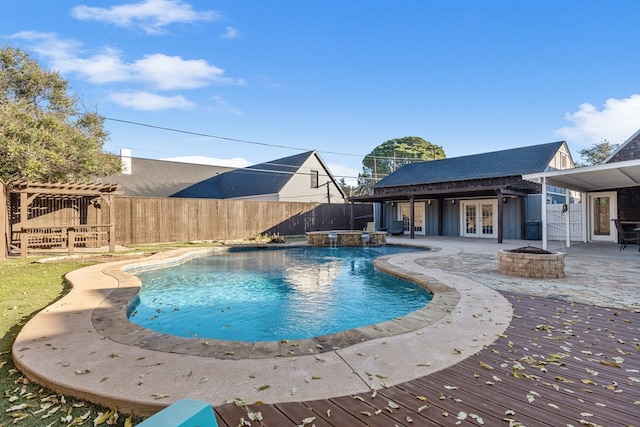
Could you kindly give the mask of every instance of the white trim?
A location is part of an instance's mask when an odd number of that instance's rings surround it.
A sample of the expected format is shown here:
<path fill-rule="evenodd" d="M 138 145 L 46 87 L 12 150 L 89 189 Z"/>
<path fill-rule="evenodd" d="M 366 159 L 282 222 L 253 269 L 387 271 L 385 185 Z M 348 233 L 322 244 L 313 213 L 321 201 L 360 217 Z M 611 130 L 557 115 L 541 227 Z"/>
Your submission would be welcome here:
<path fill-rule="evenodd" d="M 426 235 L 426 213 L 425 202 L 414 202 L 414 234 L 419 235 Z M 401 202 L 397 204 L 397 210 L 396 217 L 400 220 L 404 219 L 402 212 L 402 208 L 405 207 L 409 210 L 411 205 L 409 202 Z M 404 234 L 408 235 L 411 234 L 411 230 L 410 229 L 404 230 Z M 418 225 L 421 224 L 421 230 L 416 229 L 416 225 Z M 418 216 L 420 209 L 422 209 L 422 216 Z"/>
<path fill-rule="evenodd" d="M 565 198 L 565 206 L 567 206 L 566 215 L 566 220 L 565 224 L 566 228 L 566 246 L 569 247 L 571 246 L 571 204 L 570 200 L 571 194 L 571 190 L 566 189 Z"/>
<path fill-rule="evenodd" d="M 553 171 L 523 175 L 522 179 L 537 182 L 544 177 L 547 184 L 577 191 L 587 192 L 598 191 L 613 188 L 620 188 L 640 186 L 640 159 L 632 160 L 569 169 L 565 170 Z"/>
<path fill-rule="evenodd" d="M 542 176 L 542 184 L 541 207 L 542 229 L 542 248 L 547 251 L 548 246 L 547 223 L 548 225 L 547 216 L 547 187 L 546 176 Z"/>
<path fill-rule="evenodd" d="M 498 203 L 498 199 L 470 199 L 466 200 L 460 200 L 460 233 L 462 237 L 491 238 L 496 238 L 498 234 L 497 231 L 498 223 L 497 219 Z M 483 205 L 490 205 L 492 208 L 492 234 L 483 234 L 482 219 L 482 209 Z M 470 233 L 466 232 L 467 227 L 466 220 L 466 207 L 471 205 L 475 205 L 476 209 L 476 220 L 475 233 Z"/>
<path fill-rule="evenodd" d="M 610 201 L 609 208 L 609 220 L 617 219 L 617 192 L 613 191 L 614 192 L 598 192 L 590 193 L 588 202 L 589 204 L 589 218 L 588 222 L 589 226 L 589 237 L 591 241 L 600 241 L 617 242 L 618 236 L 617 230 L 613 223 L 609 221 L 610 229 L 609 235 L 594 235 L 594 210 L 593 199 L 599 197 L 609 197 Z"/>

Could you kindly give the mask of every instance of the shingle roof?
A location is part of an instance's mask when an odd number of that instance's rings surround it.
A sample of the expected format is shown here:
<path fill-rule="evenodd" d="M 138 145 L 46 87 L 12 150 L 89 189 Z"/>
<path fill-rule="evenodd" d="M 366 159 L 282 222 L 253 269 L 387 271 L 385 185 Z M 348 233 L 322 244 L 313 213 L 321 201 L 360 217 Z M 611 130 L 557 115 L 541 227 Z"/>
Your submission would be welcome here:
<path fill-rule="evenodd" d="M 603 164 L 623 161 L 640 159 L 640 130 L 639 130 L 623 143 L 619 145 L 617 149 L 608 157 L 602 162 Z"/>
<path fill-rule="evenodd" d="M 217 198 L 221 199 L 272 194 L 278 193 L 294 175 L 309 157 L 313 155 L 315 151 L 309 151 L 303 153 L 263 163 L 240 169 L 236 169 L 197 183 L 173 195 L 173 197 L 198 198 Z"/>
<path fill-rule="evenodd" d="M 137 158 L 131 157 L 131 174 L 121 174 L 98 178 L 95 182 L 119 184 L 125 195 L 143 197 L 168 197 L 190 186 L 195 183 L 234 169 L 229 167 L 207 165 L 161 160 Z"/>
<path fill-rule="evenodd" d="M 564 143 L 563 141 L 479 154 L 432 161 L 408 164 L 395 171 L 374 185 L 374 188 L 378 188 L 437 183 L 503 177 L 519 176 L 525 174 L 545 171 L 554 156 Z"/>

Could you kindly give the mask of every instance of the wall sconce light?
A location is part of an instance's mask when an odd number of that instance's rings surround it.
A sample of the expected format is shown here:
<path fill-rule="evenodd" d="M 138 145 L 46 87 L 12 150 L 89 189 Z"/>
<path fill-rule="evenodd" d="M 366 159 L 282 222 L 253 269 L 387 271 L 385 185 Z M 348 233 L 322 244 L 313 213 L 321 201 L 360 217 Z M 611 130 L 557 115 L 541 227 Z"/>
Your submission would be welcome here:
<path fill-rule="evenodd" d="M 428 200 L 427 202 L 430 207 L 431 204 L 431 200 Z"/>
<path fill-rule="evenodd" d="M 451 202 L 452 205 L 456 204 L 455 203 L 455 199 L 452 199 Z"/>
<path fill-rule="evenodd" d="M 503 198 L 503 202 L 505 205 L 508 201 L 508 198 L 506 197 Z"/>

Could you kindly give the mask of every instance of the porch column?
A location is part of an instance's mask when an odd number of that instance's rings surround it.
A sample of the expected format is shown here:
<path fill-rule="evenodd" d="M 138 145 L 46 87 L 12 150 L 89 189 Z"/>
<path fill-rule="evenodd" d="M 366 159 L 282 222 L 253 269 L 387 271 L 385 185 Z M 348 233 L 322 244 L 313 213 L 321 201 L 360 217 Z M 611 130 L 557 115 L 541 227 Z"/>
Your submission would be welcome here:
<path fill-rule="evenodd" d="M 571 215 L 570 202 L 570 191 L 569 189 L 565 189 L 565 203 L 567 207 L 567 211 L 565 212 L 566 216 L 565 222 L 566 226 L 566 247 L 570 247 L 571 245 L 571 223 L 570 219 Z"/>
<path fill-rule="evenodd" d="M 588 209 L 589 203 L 588 194 L 585 192 L 581 192 L 581 221 L 582 241 L 586 244 L 589 240 L 589 226 L 590 220 L 588 216 Z"/>
<path fill-rule="evenodd" d="M 415 238 L 414 222 L 415 218 L 414 209 L 414 195 L 410 196 L 410 238 L 413 239 Z"/>
<path fill-rule="evenodd" d="M 541 207 L 541 211 L 542 219 L 541 217 L 542 225 L 541 223 L 542 229 L 542 249 L 547 250 L 548 245 L 547 244 L 547 192 L 546 177 L 542 177 L 542 184 Z"/>
<path fill-rule="evenodd" d="M 497 221 L 497 243 L 503 243 L 503 212 L 504 196 L 499 190 L 497 193 L 498 198 Z"/>

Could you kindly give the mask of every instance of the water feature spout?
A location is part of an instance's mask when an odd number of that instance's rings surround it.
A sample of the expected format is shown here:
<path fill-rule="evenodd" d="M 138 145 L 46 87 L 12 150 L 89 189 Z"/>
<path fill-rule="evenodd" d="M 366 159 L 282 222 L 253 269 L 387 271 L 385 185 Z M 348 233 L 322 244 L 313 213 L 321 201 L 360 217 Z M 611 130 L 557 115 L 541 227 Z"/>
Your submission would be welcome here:
<path fill-rule="evenodd" d="M 328 236 L 329 246 L 331 248 L 336 248 L 337 246 L 337 233 L 335 232 L 329 232 Z"/>
<path fill-rule="evenodd" d="M 370 236 L 368 232 L 363 232 L 362 235 L 362 241 L 363 247 L 368 246 L 370 242 Z"/>

